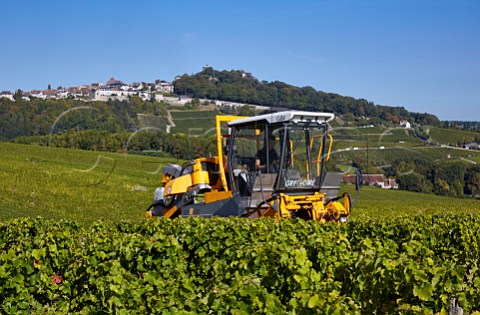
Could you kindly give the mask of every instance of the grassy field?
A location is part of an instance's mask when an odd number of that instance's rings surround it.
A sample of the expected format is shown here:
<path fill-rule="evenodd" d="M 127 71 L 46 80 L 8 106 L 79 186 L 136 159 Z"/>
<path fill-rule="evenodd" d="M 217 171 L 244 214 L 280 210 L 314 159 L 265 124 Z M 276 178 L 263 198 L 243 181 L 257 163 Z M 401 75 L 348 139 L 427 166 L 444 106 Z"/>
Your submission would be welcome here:
<path fill-rule="evenodd" d="M 468 165 L 476 163 L 480 163 L 480 152 L 473 150 L 466 150 L 459 148 L 436 147 L 414 146 L 386 146 L 382 149 L 378 146 L 374 146 L 369 143 L 369 147 L 358 147 L 358 151 L 351 148 L 347 151 L 341 147 L 334 146 L 332 156 L 329 165 L 337 164 L 338 165 L 350 165 L 352 160 L 356 159 L 360 159 L 365 168 L 368 162 L 368 168 L 369 172 L 381 172 L 381 167 L 391 164 L 395 159 L 415 159 L 419 158 L 428 160 L 432 162 L 439 161 L 460 161 Z"/>
<path fill-rule="evenodd" d="M 456 145 L 460 142 L 461 143 L 465 142 L 468 143 L 473 142 L 480 137 L 480 133 L 478 132 L 447 129 L 435 127 L 429 127 L 429 135 L 433 141 L 436 141 L 442 144 Z"/>
<path fill-rule="evenodd" d="M 72 150 L 5 143 L 0 143 L 0 212 L 0 219 L 28 216 L 40 216 L 53 219 L 65 218 L 88 223 L 101 219 L 108 220 L 141 220 L 153 197 L 153 192 L 159 181 L 161 167 L 166 161 L 160 158 L 87 151 Z"/>
<path fill-rule="evenodd" d="M 160 116 L 139 114 L 137 117 L 139 122 L 139 126 L 140 128 L 149 127 L 153 127 L 165 132 L 166 130 L 166 126 L 168 125 L 168 121 L 167 118 L 163 117 Z"/>
<path fill-rule="evenodd" d="M 152 200 L 154 190 L 158 185 L 161 167 L 166 163 L 173 161 L 152 157 L 42 147 L 4 143 L 0 143 L 0 177 L 0 219 L 4 220 L 17 217 L 32 216 L 40 216 L 52 219 L 66 218 L 89 224 L 100 219 L 108 221 L 131 220 L 137 221 L 143 219 L 144 211 Z M 353 217 L 372 216 L 393 216 L 403 214 L 434 213 L 439 212 L 479 212 L 480 202 L 470 199 L 459 199 L 366 187 L 361 190 L 361 197 L 356 205 Z M 353 187 L 347 185 L 343 187 L 354 196 Z"/>
<path fill-rule="evenodd" d="M 386 147 L 410 147 L 424 145 L 421 141 L 415 137 L 413 131 L 403 128 L 390 128 L 375 127 L 371 128 L 344 128 L 346 129 L 338 128 L 333 130 L 332 133 L 335 143 L 335 147 L 343 149 L 345 148 L 362 147 L 366 147 L 377 148 L 381 146 Z"/>
<path fill-rule="evenodd" d="M 352 218 L 359 219 L 366 217 L 383 218 L 407 215 L 445 213 L 480 214 L 480 201 L 469 198 L 456 198 L 439 196 L 432 194 L 424 194 L 398 190 L 385 190 L 380 188 L 368 187 L 362 187 L 360 191 L 360 197 L 354 205 L 354 210 L 352 213 Z M 353 185 L 344 185 L 342 191 L 347 191 L 351 196 L 353 201 L 357 195 Z"/>
<path fill-rule="evenodd" d="M 202 135 L 212 129 L 215 125 L 215 117 L 218 113 L 215 111 L 195 111 L 172 111 L 170 112 L 176 126 L 171 129 L 171 133 L 181 133 L 198 135 Z M 210 134 L 214 134 L 214 132 L 210 132 Z"/>

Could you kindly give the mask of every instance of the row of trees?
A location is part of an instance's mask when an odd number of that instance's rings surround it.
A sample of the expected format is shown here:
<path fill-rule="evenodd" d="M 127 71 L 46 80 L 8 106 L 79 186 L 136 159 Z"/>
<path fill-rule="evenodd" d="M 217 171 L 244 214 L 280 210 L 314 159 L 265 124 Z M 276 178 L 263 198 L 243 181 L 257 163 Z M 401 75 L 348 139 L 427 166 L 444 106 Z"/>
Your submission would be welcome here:
<path fill-rule="evenodd" d="M 277 81 L 272 82 L 260 81 L 242 71 L 235 70 L 231 71 L 218 71 L 206 66 L 203 71 L 193 75 L 183 75 L 174 82 L 176 93 L 193 97 L 215 99 L 259 105 L 282 107 L 294 109 L 316 111 L 326 111 L 358 118 L 364 117 L 377 118 L 390 122 L 397 123 L 404 119 L 423 124 L 436 125 L 440 123 L 436 116 L 425 113 L 411 113 L 402 107 L 379 106 L 364 99 L 357 99 L 336 94 L 318 91 L 309 86 L 300 88 Z"/>
<path fill-rule="evenodd" d="M 170 134 L 157 130 L 149 129 L 135 132 L 124 132 L 114 133 L 104 130 L 70 130 L 67 132 L 41 136 L 25 136 L 17 137 L 13 142 L 21 144 L 30 144 L 44 146 L 67 148 L 87 150 L 115 152 L 131 152 L 139 154 L 150 154 L 173 157 L 179 159 L 190 159 L 202 156 L 212 156 L 216 154 L 215 136 L 195 137 L 190 137 L 184 134 Z"/>
<path fill-rule="evenodd" d="M 438 195 L 459 197 L 466 195 L 480 195 L 480 165 L 474 165 L 470 166 L 460 162 L 451 162 L 445 161 L 433 163 L 425 159 L 415 159 L 410 161 L 398 160 L 393 163 L 397 176 L 397 180 L 400 189 L 417 192 L 426 193 L 434 193 Z"/>
<path fill-rule="evenodd" d="M 439 127 L 455 129 L 458 130 L 475 131 L 479 131 L 480 129 L 480 122 L 476 121 L 442 121 Z"/>
<path fill-rule="evenodd" d="M 19 99 L 12 101 L 5 98 L 0 98 L 0 140 L 11 140 L 20 136 L 47 135 L 51 133 L 63 133 L 71 129 L 80 130 L 102 130 L 110 132 L 133 131 L 138 127 L 137 113 L 146 113 L 166 116 L 166 107 L 164 103 L 144 101 L 137 97 L 132 97 L 129 101 L 85 102 L 77 100 L 47 100 L 34 98 L 30 101 Z"/>

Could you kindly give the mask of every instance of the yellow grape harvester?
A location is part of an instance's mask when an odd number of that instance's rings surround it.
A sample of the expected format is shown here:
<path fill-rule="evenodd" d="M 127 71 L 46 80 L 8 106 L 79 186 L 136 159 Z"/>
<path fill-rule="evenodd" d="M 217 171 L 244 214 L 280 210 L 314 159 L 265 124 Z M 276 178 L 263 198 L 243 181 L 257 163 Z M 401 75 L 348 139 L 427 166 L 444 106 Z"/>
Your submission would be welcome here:
<path fill-rule="evenodd" d="M 147 210 L 146 217 L 161 216 L 168 218 L 195 216 L 207 217 L 218 216 L 236 216 L 252 218 L 264 217 L 285 218 L 294 218 L 324 222 L 347 222 L 352 210 L 352 202 L 348 193 L 338 194 L 343 173 L 326 171 L 324 165 L 329 160 L 332 149 L 333 140 L 329 132 L 329 122 L 334 119 L 335 114 L 297 111 L 270 112 L 269 113 L 251 117 L 227 116 L 216 116 L 216 127 L 217 156 L 197 158 L 182 165 L 168 164 L 163 168 L 161 186 L 155 192 L 154 202 Z M 361 173 L 357 169 L 357 191 Z"/>

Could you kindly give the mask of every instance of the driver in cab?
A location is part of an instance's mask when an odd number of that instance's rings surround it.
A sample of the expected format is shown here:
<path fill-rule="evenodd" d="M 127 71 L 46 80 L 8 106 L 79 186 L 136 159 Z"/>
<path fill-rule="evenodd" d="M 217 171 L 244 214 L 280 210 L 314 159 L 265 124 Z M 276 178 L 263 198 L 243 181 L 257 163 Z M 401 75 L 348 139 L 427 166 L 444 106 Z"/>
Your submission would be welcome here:
<path fill-rule="evenodd" d="M 274 136 L 270 135 L 266 144 L 263 148 L 258 151 L 255 157 L 256 159 L 255 163 L 256 169 L 261 171 L 265 173 L 272 173 L 277 171 L 279 158 L 277 153 L 275 150 L 275 143 L 276 141 Z M 267 151 L 268 153 L 268 164 L 267 163 Z M 267 165 L 269 166 L 267 169 Z"/>

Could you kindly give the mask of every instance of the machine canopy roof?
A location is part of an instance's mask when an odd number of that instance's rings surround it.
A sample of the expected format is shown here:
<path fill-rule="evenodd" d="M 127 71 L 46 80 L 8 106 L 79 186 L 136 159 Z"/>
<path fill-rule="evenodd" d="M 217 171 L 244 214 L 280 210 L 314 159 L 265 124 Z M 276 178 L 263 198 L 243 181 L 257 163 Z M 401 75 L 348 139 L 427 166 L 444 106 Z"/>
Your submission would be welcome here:
<path fill-rule="evenodd" d="M 331 121 L 334 117 L 333 113 L 316 112 L 294 111 L 284 111 L 282 112 L 270 113 L 262 115 L 250 117 L 243 118 L 232 121 L 228 123 L 229 126 L 250 125 L 250 124 L 263 123 L 273 124 L 287 122 L 299 123 L 300 122 L 311 122 L 326 123 Z"/>

